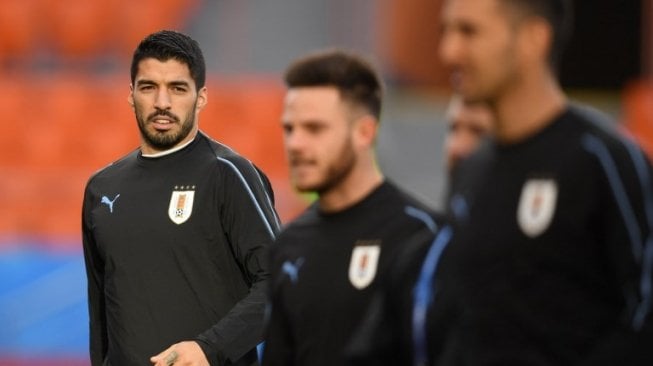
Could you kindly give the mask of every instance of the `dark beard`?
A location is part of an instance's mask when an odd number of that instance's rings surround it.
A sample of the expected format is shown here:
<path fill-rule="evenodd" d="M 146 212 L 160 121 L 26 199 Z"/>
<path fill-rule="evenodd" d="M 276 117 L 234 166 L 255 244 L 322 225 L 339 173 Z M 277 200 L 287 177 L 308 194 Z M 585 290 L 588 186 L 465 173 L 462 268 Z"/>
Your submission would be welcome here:
<path fill-rule="evenodd" d="M 194 109 L 181 124 L 181 129 L 176 133 L 157 132 L 151 133 L 147 131 L 145 127 L 147 122 L 148 121 L 157 116 L 167 116 L 175 119 L 175 123 L 179 123 L 179 119 L 171 113 L 165 110 L 160 110 L 148 116 L 146 120 L 141 119 L 138 108 L 135 108 L 137 122 L 143 140 L 150 146 L 161 151 L 170 149 L 185 139 L 193 129 L 195 112 Z"/>

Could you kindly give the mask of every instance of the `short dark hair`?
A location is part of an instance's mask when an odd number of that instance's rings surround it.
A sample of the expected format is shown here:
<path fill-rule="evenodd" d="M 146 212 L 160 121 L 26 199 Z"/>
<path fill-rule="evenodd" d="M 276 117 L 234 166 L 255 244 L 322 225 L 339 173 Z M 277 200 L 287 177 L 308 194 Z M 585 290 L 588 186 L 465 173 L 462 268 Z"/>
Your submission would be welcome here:
<path fill-rule="evenodd" d="M 383 88 L 377 72 L 371 64 L 362 57 L 351 52 L 340 50 L 330 50 L 313 53 L 298 59 L 289 66 L 285 73 L 284 80 L 288 88 L 301 87 L 332 86 L 336 88 L 343 99 L 363 107 L 378 120 L 380 119 Z"/>
<path fill-rule="evenodd" d="M 162 30 L 149 35 L 142 40 L 134 52 L 131 65 L 131 82 L 134 83 L 136 75 L 138 71 L 139 64 L 143 59 L 152 58 L 163 62 L 172 59 L 179 61 L 187 65 L 198 90 L 205 86 L 206 72 L 205 61 L 200 47 L 197 41 L 186 35 L 179 32 L 168 30 Z"/>
<path fill-rule="evenodd" d="M 521 11 L 526 15 L 537 16 L 542 18 L 550 24 L 553 34 L 553 38 L 549 58 L 550 64 L 554 70 L 557 70 L 565 48 L 572 34 L 573 22 L 573 9 L 571 0 L 500 0 L 505 4 Z"/>

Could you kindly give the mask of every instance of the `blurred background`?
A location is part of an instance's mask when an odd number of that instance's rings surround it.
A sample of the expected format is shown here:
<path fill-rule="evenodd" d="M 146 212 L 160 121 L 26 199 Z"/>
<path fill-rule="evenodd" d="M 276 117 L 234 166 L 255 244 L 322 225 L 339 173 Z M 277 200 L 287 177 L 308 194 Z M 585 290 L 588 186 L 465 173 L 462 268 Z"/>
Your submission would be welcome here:
<path fill-rule="evenodd" d="M 0 365 L 88 365 L 88 319 L 86 303 L 86 285 L 80 235 L 80 214 L 84 186 L 90 175 L 138 146 L 138 129 L 126 100 L 129 89 L 129 66 L 132 50 L 145 35 L 162 28 L 181 30 L 201 42 L 208 68 L 209 105 L 201 114 L 200 128 L 250 158 L 268 174 L 275 188 L 276 206 L 285 223 L 308 204 L 289 186 L 279 124 L 283 88 L 279 77 L 291 59 L 324 47 L 349 48 L 369 57 L 382 71 L 387 87 L 378 152 L 382 169 L 393 180 L 439 209 L 446 181 L 441 153 L 446 127 L 443 117 L 448 97 L 447 76 L 437 59 L 439 0 L 0 0 L 0 114 L 3 124 L 0 134 L 0 339 Z M 576 32 L 562 64 L 560 79 L 573 99 L 590 104 L 613 117 L 621 130 L 635 137 L 653 155 L 653 84 L 651 80 L 653 53 L 653 0 L 576 0 Z"/>

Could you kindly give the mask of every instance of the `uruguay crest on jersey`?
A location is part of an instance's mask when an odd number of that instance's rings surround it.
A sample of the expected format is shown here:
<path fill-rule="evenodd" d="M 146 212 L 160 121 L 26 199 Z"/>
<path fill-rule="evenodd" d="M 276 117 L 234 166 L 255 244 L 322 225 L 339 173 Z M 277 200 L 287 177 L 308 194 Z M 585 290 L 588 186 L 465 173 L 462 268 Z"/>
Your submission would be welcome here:
<path fill-rule="evenodd" d="M 375 277 L 381 248 L 377 241 L 372 241 L 373 245 L 355 245 L 351 257 L 349 269 L 349 279 L 353 286 L 359 290 L 365 288 L 372 282 Z"/>
<path fill-rule="evenodd" d="M 549 226 L 553 218 L 555 211 L 558 192 L 558 187 L 556 181 L 552 179 L 529 179 L 523 186 L 520 199 L 518 206 L 517 219 L 520 229 L 528 236 L 532 238 L 542 234 Z"/>
<path fill-rule="evenodd" d="M 168 210 L 169 218 L 176 224 L 181 224 L 187 221 L 190 217 L 192 212 L 194 196 L 194 190 L 195 186 L 176 186 L 174 192 L 173 190 Z"/>

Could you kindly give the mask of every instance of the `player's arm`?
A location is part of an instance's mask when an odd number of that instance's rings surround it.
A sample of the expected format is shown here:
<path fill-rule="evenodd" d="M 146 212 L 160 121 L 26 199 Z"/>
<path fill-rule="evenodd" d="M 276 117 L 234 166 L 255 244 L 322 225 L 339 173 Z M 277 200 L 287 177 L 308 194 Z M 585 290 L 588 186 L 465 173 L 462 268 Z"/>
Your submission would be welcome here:
<path fill-rule="evenodd" d="M 268 249 L 279 231 L 278 219 L 273 206 L 273 198 L 268 179 L 249 162 L 243 159 L 223 160 L 222 180 L 224 196 L 220 198 L 223 205 L 220 209 L 221 221 L 233 253 L 243 276 L 250 286 L 249 293 L 235 305 L 227 315 L 207 331 L 198 336 L 197 341 L 209 360 L 216 358 L 221 361 L 228 359 L 234 362 L 256 347 L 262 338 L 267 286 L 267 280 L 269 276 L 268 263 Z"/>
<path fill-rule="evenodd" d="M 617 279 L 623 290 L 625 308 L 620 316 L 621 323 L 598 344 L 583 365 L 653 365 L 653 265 L 653 168 L 641 150 L 633 144 L 626 143 L 625 149 L 611 149 L 608 154 L 607 147 L 598 140 L 589 139 L 585 141 L 589 151 L 595 153 L 604 174 L 606 190 L 604 197 L 607 203 L 602 212 L 602 227 L 597 227 L 605 241 L 606 256 L 612 263 Z"/>
<path fill-rule="evenodd" d="M 92 206 L 92 196 L 87 188 L 85 193 L 82 211 L 82 233 L 83 247 L 87 278 L 89 310 L 90 324 L 90 350 L 91 362 L 93 366 L 98 366 L 103 365 L 106 355 L 108 347 L 106 321 L 105 303 L 104 294 L 104 264 L 98 252 L 96 244 L 92 234 L 90 214 L 90 209 Z"/>

